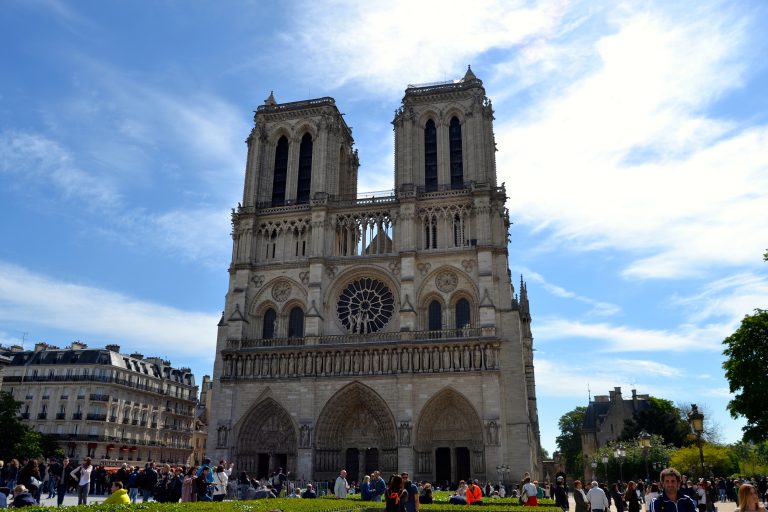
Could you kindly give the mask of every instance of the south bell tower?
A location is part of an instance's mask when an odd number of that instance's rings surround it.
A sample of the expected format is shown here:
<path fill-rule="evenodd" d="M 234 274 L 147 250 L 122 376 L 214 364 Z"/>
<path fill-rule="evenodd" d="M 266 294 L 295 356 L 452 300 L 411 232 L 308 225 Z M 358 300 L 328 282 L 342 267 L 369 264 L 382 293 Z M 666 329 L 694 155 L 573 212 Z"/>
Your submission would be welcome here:
<path fill-rule="evenodd" d="M 333 479 L 343 467 L 354 481 L 378 468 L 384 472 L 409 471 L 418 479 L 442 482 L 470 478 L 497 479 L 499 465 L 511 468 L 505 478 L 515 480 L 526 471 L 539 475 L 540 452 L 528 298 L 524 282 L 516 296 L 507 265 L 507 233 L 509 226 L 505 189 L 496 182 L 493 110 L 481 82 L 469 69 L 460 81 L 408 87 L 393 120 L 395 139 L 395 190 L 383 197 L 362 197 L 357 190 L 358 160 L 350 130 L 331 98 L 277 104 L 272 94 L 257 110 L 249 140 L 243 203 L 233 214 L 233 254 L 224 314 L 219 325 L 213 387 L 213 415 L 207 452 L 214 458 L 234 460 L 239 468 L 263 477 L 281 466 L 301 479 Z"/>

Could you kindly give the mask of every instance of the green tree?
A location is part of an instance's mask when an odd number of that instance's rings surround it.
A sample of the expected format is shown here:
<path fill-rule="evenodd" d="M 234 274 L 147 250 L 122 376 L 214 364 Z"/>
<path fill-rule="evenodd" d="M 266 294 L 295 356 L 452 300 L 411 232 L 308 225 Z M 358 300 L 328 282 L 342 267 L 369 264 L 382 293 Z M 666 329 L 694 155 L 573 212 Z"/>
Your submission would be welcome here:
<path fill-rule="evenodd" d="M 702 448 L 704 456 L 705 466 L 704 474 L 702 474 L 700 455 L 698 445 L 693 445 L 676 450 L 669 461 L 669 465 L 692 477 L 708 477 L 710 472 L 711 466 L 711 472 L 717 475 L 732 474 L 738 468 L 733 463 L 731 449 L 727 447 L 715 445 L 704 442 Z"/>
<path fill-rule="evenodd" d="M 626 441 L 637 439 L 642 431 L 660 436 L 664 440 L 664 444 L 671 444 L 678 448 L 689 443 L 687 436 L 689 431 L 688 423 L 682 416 L 681 412 L 671 401 L 654 397 L 649 397 L 650 408 L 636 411 L 631 419 L 625 420 L 624 428 L 620 439 Z"/>
<path fill-rule="evenodd" d="M 556 439 L 556 441 L 561 457 L 565 464 L 566 470 L 569 474 L 575 474 L 580 473 L 581 469 L 580 463 L 581 457 L 581 437 L 580 435 L 587 408 L 583 406 L 579 406 L 564 415 L 559 419 L 558 425 L 561 433 Z"/>
<path fill-rule="evenodd" d="M 14 399 L 10 393 L 4 391 L 0 391 L 0 432 L 2 432 L 3 441 L 0 445 L 0 460 L 6 460 L 19 457 L 19 453 L 16 453 L 17 445 L 22 442 L 26 434 L 29 430 L 23 425 L 19 419 L 19 411 L 23 403 Z"/>
<path fill-rule="evenodd" d="M 768 364 L 768 310 L 756 309 L 754 314 L 745 316 L 737 330 L 722 342 L 726 347 L 723 353 L 727 358 L 723 364 L 730 391 L 735 396 L 728 404 L 727 408 L 734 419 L 740 416 L 746 417 L 747 423 L 743 428 L 744 440 L 757 443 L 768 439 L 768 418 L 765 414 L 765 391 L 768 387 L 768 374 L 764 371 Z"/>

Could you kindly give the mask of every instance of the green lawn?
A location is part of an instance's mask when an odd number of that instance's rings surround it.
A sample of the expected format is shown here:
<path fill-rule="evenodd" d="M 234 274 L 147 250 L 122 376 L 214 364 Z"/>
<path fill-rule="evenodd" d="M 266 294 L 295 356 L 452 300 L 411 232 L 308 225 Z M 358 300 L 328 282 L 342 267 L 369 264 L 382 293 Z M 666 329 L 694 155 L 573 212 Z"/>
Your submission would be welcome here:
<path fill-rule="evenodd" d="M 128 505 L 92 505 L 87 508 L 101 511 L 109 511 L 178 512 L 269 512 L 277 510 L 284 512 L 378 512 L 384 508 L 384 502 L 364 502 L 359 499 L 359 495 L 354 495 L 347 499 L 338 499 L 328 496 L 318 499 L 296 499 L 284 498 L 241 501 L 178 503 L 159 503 L 153 502 Z M 490 512 L 512 511 L 517 512 L 563 512 L 550 500 L 545 500 L 540 507 L 524 507 L 511 498 L 497 499 L 485 498 L 483 506 L 449 505 L 448 498 L 451 492 L 434 492 L 435 503 L 421 506 L 424 511 L 475 511 L 480 510 Z M 82 511 L 82 507 L 73 507 L 58 508 L 61 512 L 73 512 Z M 41 512 L 51 510 L 46 507 L 30 507 L 25 510 Z"/>

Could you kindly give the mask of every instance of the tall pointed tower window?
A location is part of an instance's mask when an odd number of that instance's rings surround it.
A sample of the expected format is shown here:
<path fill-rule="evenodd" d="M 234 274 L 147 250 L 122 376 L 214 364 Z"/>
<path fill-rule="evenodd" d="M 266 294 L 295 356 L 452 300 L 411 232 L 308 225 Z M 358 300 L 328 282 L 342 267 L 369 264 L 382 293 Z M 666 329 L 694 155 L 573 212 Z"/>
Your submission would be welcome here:
<path fill-rule="evenodd" d="M 287 137 L 283 136 L 278 141 L 275 153 L 275 160 L 273 177 L 272 198 L 272 206 L 279 206 L 285 204 L 285 198 L 288 162 L 288 148 L 289 146 Z"/>
<path fill-rule="evenodd" d="M 302 309 L 297 306 L 292 309 L 289 314 L 288 337 L 291 338 L 299 337 L 303 337 L 304 321 L 304 313 Z"/>
<path fill-rule="evenodd" d="M 462 298 L 463 299 L 458 300 L 455 307 L 455 315 L 456 325 L 455 325 L 460 337 L 463 329 L 467 329 L 471 327 L 470 309 L 470 305 L 467 300 Z"/>
<path fill-rule="evenodd" d="M 275 333 L 276 314 L 275 310 L 270 308 L 264 314 L 263 320 L 262 337 L 264 339 L 271 339 L 275 337 L 276 331 Z"/>
<path fill-rule="evenodd" d="M 442 307 L 439 301 L 434 300 L 429 303 L 428 309 L 428 331 L 438 331 L 442 329 Z"/>
<path fill-rule="evenodd" d="M 310 195 L 312 164 L 312 158 L 313 144 L 311 135 L 307 132 L 302 138 L 300 146 L 299 157 L 298 179 L 296 201 L 301 204 L 309 201 Z"/>
<path fill-rule="evenodd" d="M 426 123 L 424 131 L 425 163 L 425 192 L 437 191 L 438 187 L 437 156 L 437 140 L 436 129 L 434 121 L 430 119 Z"/>
<path fill-rule="evenodd" d="M 463 167 L 462 142 L 461 125 L 458 118 L 454 116 L 451 120 L 449 127 L 449 147 L 450 159 L 451 189 L 459 189 L 463 188 Z"/>

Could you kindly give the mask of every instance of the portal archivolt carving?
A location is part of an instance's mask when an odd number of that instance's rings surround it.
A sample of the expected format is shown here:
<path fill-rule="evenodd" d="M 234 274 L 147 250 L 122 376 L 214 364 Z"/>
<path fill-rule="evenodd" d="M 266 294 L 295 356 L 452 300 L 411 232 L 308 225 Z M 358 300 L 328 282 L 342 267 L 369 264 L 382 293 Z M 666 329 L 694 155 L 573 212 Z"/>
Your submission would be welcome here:
<path fill-rule="evenodd" d="M 429 450 L 435 447 L 445 445 L 459 445 L 466 446 L 472 449 L 483 449 L 483 426 L 475 409 L 465 397 L 453 389 L 446 389 L 437 394 L 425 404 L 419 419 L 416 430 L 415 443 L 418 450 Z"/>
<path fill-rule="evenodd" d="M 268 398 L 255 407 L 251 412 L 240 428 L 238 439 L 238 453 L 242 455 L 253 453 L 278 453 L 295 454 L 297 450 L 297 432 L 292 420 L 283 407 L 273 400 Z"/>
<path fill-rule="evenodd" d="M 335 394 L 328 402 L 320 414 L 315 432 L 317 449 L 333 449 L 338 450 L 348 447 L 365 447 L 376 446 L 382 449 L 396 448 L 397 444 L 395 421 L 387 405 L 381 397 L 370 388 L 356 382 L 347 386 Z"/>

